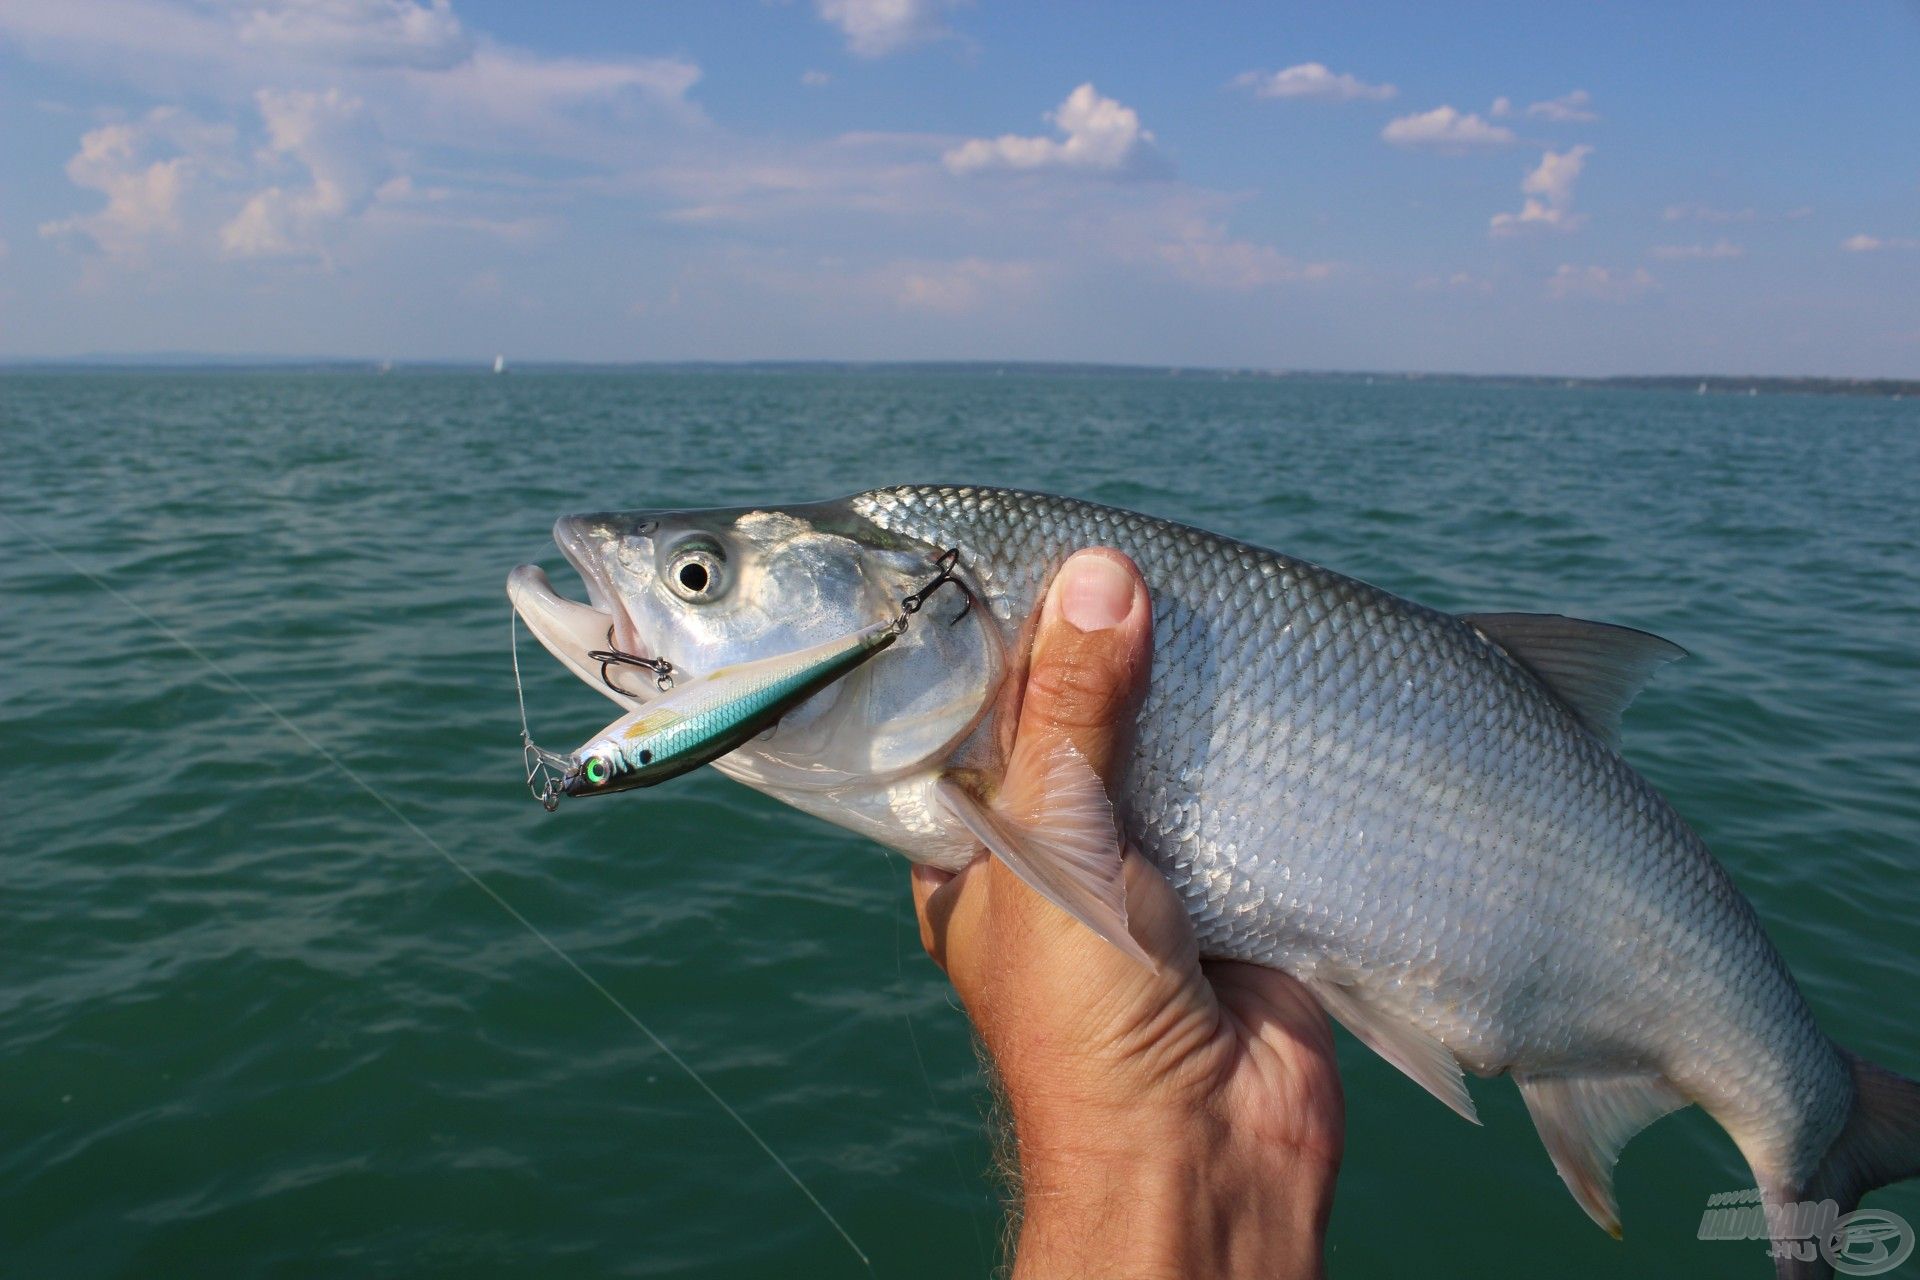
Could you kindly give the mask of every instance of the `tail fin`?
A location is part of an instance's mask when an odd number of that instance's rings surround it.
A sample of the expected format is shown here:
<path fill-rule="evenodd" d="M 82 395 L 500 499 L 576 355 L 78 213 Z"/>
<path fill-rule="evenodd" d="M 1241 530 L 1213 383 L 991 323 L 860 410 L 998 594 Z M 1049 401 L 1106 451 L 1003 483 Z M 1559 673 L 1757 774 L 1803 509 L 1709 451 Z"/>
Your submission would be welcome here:
<path fill-rule="evenodd" d="M 1854 1078 L 1856 1098 L 1849 1120 L 1828 1151 L 1808 1190 L 1810 1199 L 1833 1199 L 1842 1215 L 1855 1209 L 1864 1193 L 1886 1184 L 1920 1176 L 1920 1083 L 1846 1053 Z"/>
<path fill-rule="evenodd" d="M 1770 1188 L 1768 1198 L 1812 1203 L 1833 1200 L 1839 1216 L 1855 1212 L 1863 1195 L 1880 1186 L 1920 1176 L 1920 1083 L 1842 1051 L 1852 1072 L 1855 1089 L 1854 1107 L 1841 1133 L 1834 1139 L 1812 1180 L 1782 1196 Z M 1777 1280 L 1815 1280 L 1834 1273 L 1821 1249 L 1812 1260 L 1776 1257 Z M 1873 1245 L 1862 1239 L 1859 1246 L 1872 1249 Z"/>

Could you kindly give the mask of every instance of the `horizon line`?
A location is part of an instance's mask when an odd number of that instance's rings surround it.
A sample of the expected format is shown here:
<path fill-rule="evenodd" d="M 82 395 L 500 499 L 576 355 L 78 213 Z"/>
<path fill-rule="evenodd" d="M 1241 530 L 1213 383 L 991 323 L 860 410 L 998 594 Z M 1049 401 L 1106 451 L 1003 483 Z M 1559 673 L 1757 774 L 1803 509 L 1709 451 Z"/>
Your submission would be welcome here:
<path fill-rule="evenodd" d="M 1163 376 L 1202 375 L 1278 380 L 1324 378 L 1536 383 L 1599 386 L 1659 386 L 1694 383 L 1713 391 L 1737 384 L 1735 389 L 1810 390 L 1825 387 L 1920 395 L 1920 379 L 1886 375 L 1858 375 L 1688 372 L 1583 374 L 1374 369 L 1304 368 L 1236 364 L 1192 365 L 1090 360 L 960 358 L 926 359 L 773 358 L 638 360 L 532 358 L 506 364 L 507 371 L 622 370 L 916 370 L 1058 372 L 1076 371 Z M 0 355 L 0 370 L 62 369 L 209 371 L 296 369 L 386 372 L 403 369 L 448 371 L 467 370 L 492 375 L 496 357 L 387 358 L 358 356 L 156 351 L 27 356 Z"/>

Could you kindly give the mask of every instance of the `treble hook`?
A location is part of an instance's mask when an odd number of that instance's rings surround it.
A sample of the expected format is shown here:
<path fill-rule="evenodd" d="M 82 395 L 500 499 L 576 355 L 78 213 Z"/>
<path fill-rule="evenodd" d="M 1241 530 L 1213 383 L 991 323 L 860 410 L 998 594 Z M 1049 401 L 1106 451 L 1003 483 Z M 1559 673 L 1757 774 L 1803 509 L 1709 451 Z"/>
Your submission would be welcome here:
<path fill-rule="evenodd" d="M 539 747 L 532 739 L 528 722 L 524 691 L 518 657 L 517 630 L 518 612 L 510 609 L 510 649 L 517 702 L 520 715 L 527 788 L 549 814 L 556 810 L 563 794 L 563 778 L 572 765 L 568 758 Z M 544 785 L 536 787 L 536 779 Z"/>
<path fill-rule="evenodd" d="M 608 648 L 604 650 L 591 650 L 586 655 L 587 659 L 600 662 L 600 674 L 604 684 L 616 692 L 627 693 L 611 680 L 607 669 L 612 665 L 627 665 L 645 668 L 653 672 L 657 689 L 662 693 L 674 688 L 673 664 L 665 658 L 651 658 L 625 653 L 615 646 L 613 626 L 608 627 Z"/>
<path fill-rule="evenodd" d="M 942 552 L 934 561 L 938 574 L 931 582 L 901 600 L 901 614 L 896 623 L 896 630 L 903 633 L 910 617 L 918 613 L 928 598 L 941 587 L 950 583 L 957 584 L 966 596 L 966 602 L 961 611 L 947 625 L 956 625 L 965 618 L 973 606 L 974 600 L 972 592 L 956 573 L 960 552 L 957 546 Z"/>
<path fill-rule="evenodd" d="M 523 756 L 526 766 L 526 781 L 529 790 L 548 813 L 555 812 L 564 793 L 562 779 L 553 775 L 556 770 L 563 776 L 571 766 L 571 760 L 540 747 L 523 732 Z M 536 780 L 544 784 L 536 788 Z"/>

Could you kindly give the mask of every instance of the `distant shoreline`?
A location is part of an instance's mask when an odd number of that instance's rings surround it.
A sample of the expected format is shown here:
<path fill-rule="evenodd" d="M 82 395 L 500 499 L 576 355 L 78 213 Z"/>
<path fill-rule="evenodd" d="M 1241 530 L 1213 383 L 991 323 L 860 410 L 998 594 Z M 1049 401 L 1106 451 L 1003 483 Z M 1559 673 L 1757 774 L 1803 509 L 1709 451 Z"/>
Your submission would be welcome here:
<path fill-rule="evenodd" d="M 1725 395 L 1774 394 L 1846 395 L 1920 400 L 1920 379 L 1705 374 L 1588 376 L 1275 369 L 1013 361 L 820 361 L 734 361 L 600 362 L 530 361 L 507 366 L 507 376 L 548 373 L 879 374 L 905 374 L 994 377 L 1008 374 L 1029 376 L 1175 378 L 1318 382 L 1464 385 L 1583 389 L 1631 389 Z M 78 372 L 170 374 L 294 373 L 363 376 L 451 373 L 495 376 L 490 361 L 391 361 L 341 358 L 223 357 L 194 354 L 128 354 L 46 359 L 0 358 L 0 374 Z"/>

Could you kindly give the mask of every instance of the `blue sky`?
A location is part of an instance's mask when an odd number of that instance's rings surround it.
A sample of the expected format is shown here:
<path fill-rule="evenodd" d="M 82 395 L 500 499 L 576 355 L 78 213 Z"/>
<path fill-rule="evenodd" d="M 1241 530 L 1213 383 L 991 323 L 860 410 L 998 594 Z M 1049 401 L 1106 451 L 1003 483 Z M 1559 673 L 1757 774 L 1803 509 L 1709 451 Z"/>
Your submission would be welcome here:
<path fill-rule="evenodd" d="M 1697 372 L 1920 377 L 1920 4 L 1473 5 L 951 4 L 936 0 L 547 4 L 436 0 L 0 0 L 0 357 L 158 351 L 475 359 L 1010 359 L 1539 373 Z"/>

